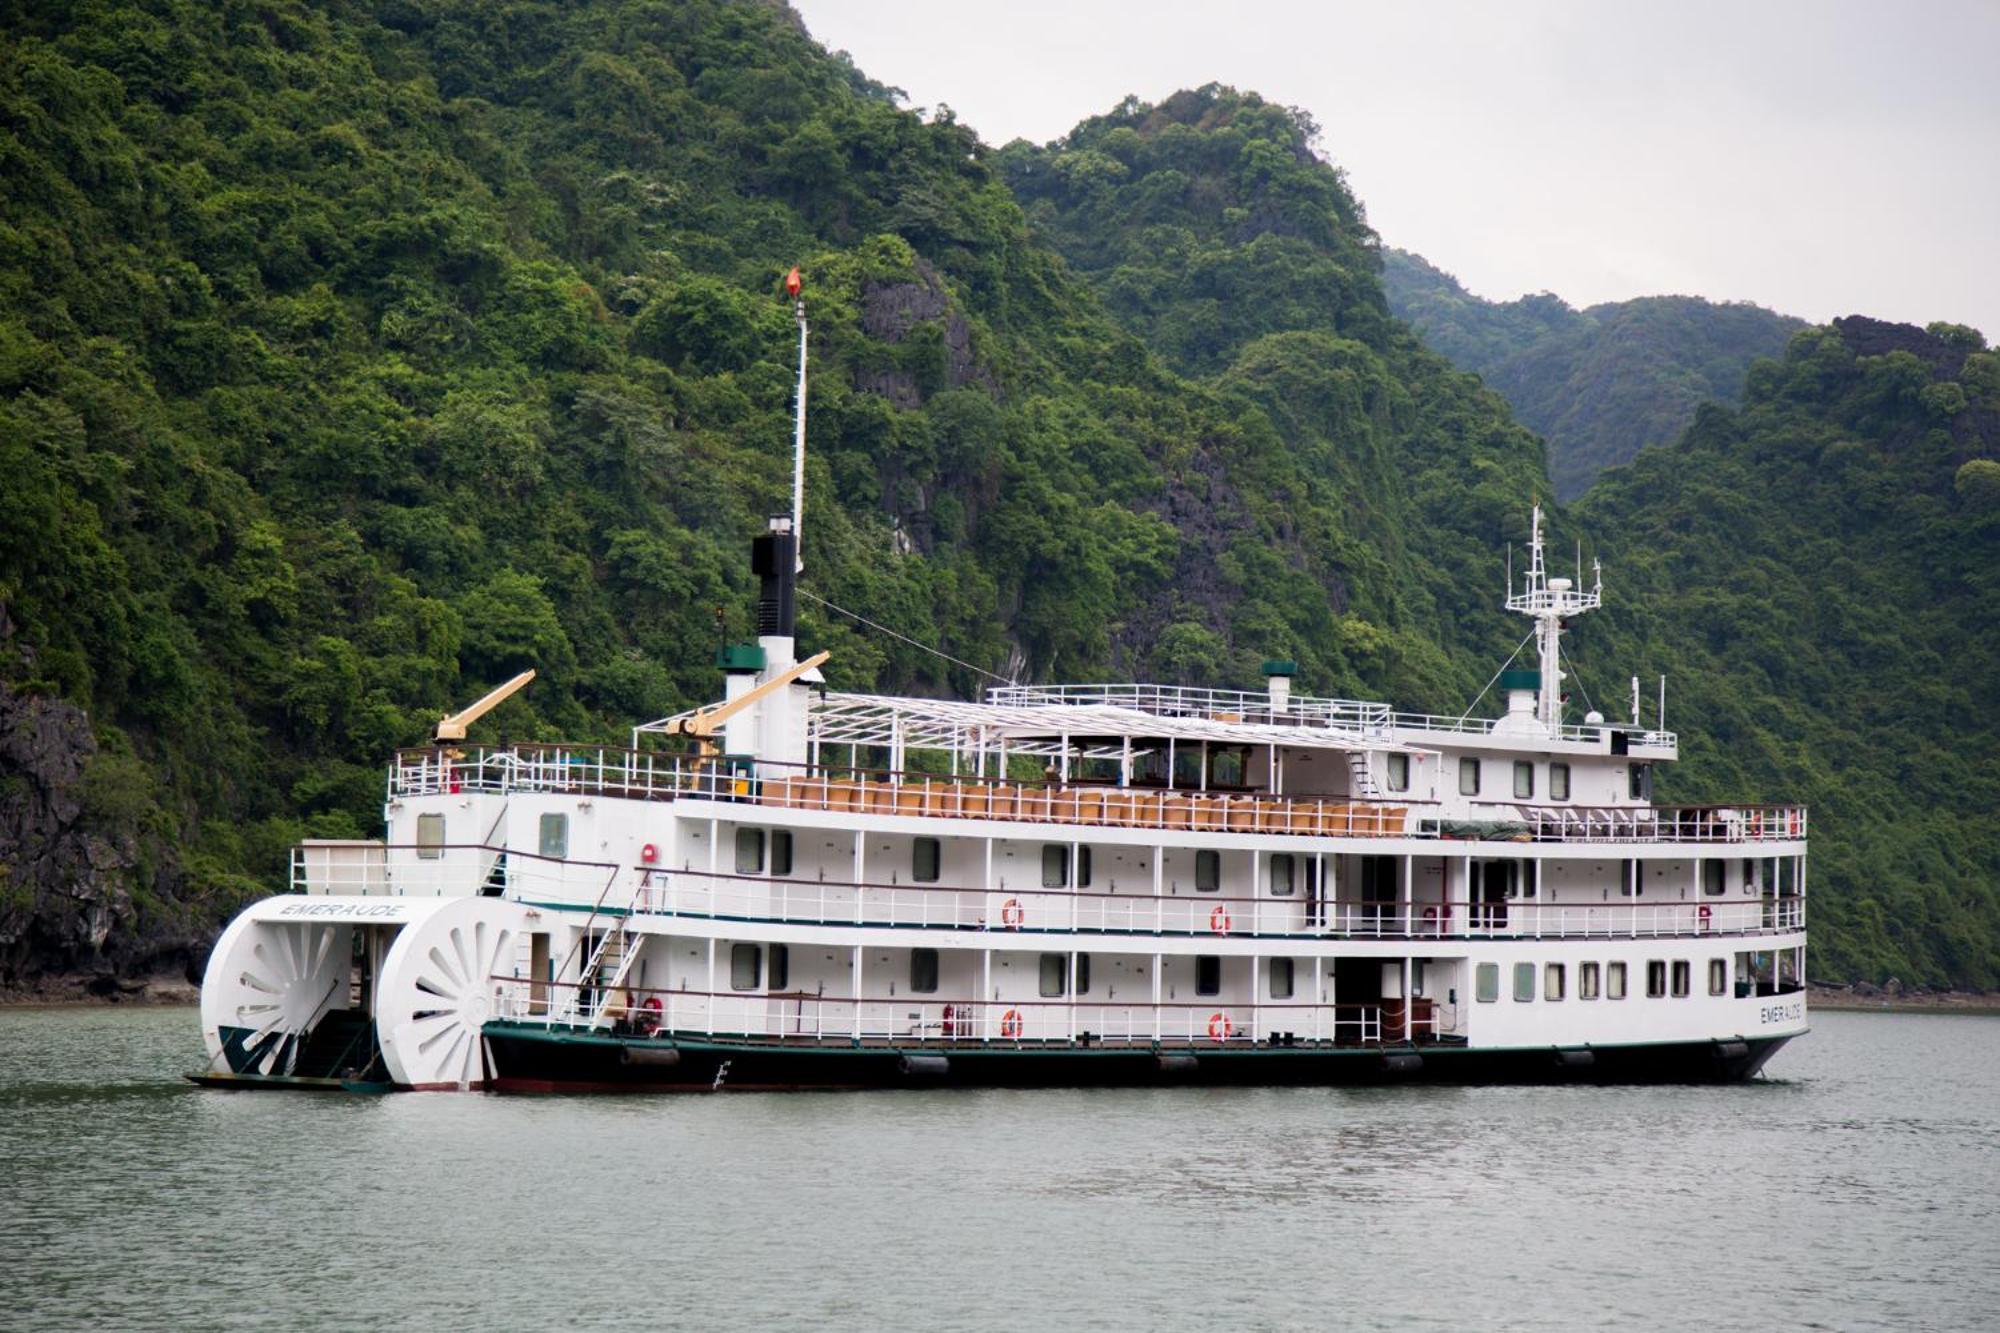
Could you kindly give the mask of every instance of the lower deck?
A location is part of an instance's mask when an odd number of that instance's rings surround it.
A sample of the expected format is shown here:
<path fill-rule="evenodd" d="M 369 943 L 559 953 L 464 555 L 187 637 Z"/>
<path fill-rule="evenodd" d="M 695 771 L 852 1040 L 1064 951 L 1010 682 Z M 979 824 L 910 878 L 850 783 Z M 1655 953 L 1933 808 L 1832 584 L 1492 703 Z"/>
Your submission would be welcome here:
<path fill-rule="evenodd" d="M 1397 1045 L 1316 1043 L 1190 1043 L 1176 1046 L 1143 1042 L 835 1043 L 704 1039 L 660 1034 L 649 1037 L 501 1020 L 487 1023 L 483 1037 L 493 1063 L 488 1087 L 500 1092 L 696 1092 L 927 1087 L 1330 1086 L 1414 1082 L 1475 1083 L 1724 1083 L 1750 1078 L 1792 1035 L 1606 1046 L 1476 1049 L 1445 1041 Z"/>

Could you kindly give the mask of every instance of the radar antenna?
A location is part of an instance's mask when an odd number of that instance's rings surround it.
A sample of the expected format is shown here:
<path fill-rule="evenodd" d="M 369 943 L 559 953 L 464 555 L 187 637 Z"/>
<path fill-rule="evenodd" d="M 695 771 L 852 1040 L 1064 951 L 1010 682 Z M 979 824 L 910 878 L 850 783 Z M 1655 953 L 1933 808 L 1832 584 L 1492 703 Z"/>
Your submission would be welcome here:
<path fill-rule="evenodd" d="M 1595 586 L 1586 593 L 1567 577 L 1548 578 L 1545 565 L 1541 507 L 1537 501 L 1532 510 L 1528 569 L 1520 592 L 1508 596 L 1506 609 L 1527 615 L 1535 621 L 1540 667 L 1536 717 L 1554 734 L 1562 726 L 1563 673 L 1559 643 L 1568 618 L 1600 607 L 1602 596 L 1602 561 L 1593 560 Z"/>

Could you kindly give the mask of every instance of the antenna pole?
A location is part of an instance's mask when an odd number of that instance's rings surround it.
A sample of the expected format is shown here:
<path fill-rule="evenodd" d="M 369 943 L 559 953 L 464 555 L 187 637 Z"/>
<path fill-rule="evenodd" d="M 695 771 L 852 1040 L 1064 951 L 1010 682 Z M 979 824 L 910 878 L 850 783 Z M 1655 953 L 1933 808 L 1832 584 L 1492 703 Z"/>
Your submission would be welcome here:
<path fill-rule="evenodd" d="M 792 531 L 795 547 L 795 572 L 803 571 L 803 533 L 802 529 L 806 438 L 808 327 L 804 303 L 797 281 L 797 270 L 794 268 L 790 286 L 795 297 L 795 315 L 799 335 L 797 388 L 796 395 L 792 515 Z"/>
<path fill-rule="evenodd" d="M 1665 705 L 1666 691 L 1666 675 L 1662 673 L 1659 683 L 1659 697 L 1656 718 L 1656 730 L 1664 732 Z"/>

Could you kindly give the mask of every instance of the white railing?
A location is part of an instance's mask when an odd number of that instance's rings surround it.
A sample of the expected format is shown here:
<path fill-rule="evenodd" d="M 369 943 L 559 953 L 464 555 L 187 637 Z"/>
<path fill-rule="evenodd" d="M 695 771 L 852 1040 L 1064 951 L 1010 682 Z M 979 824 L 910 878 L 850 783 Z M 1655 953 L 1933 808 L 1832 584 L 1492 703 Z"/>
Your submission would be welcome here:
<path fill-rule="evenodd" d="M 1161 716 L 1202 718 L 1212 720 L 1337 727 L 1376 734 L 1388 723 L 1392 712 L 1385 703 L 1306 696 L 1290 696 L 1282 709 L 1274 710 L 1268 691 L 1258 692 L 1128 683 L 1017 685 L 988 688 L 987 703 L 997 706 L 1028 707 L 1110 705 Z"/>
<path fill-rule="evenodd" d="M 303 894 L 408 897 L 469 896 L 480 894 L 549 901 L 588 901 L 602 891 L 608 875 L 618 870 L 614 863 L 559 859 L 489 844 L 306 844 L 291 848 L 289 891 Z M 328 855 L 352 851 L 354 855 Z"/>
<path fill-rule="evenodd" d="M 400 752 L 390 773 L 390 798 L 443 794 L 545 792 L 644 800 L 713 799 L 791 809 L 933 818 L 1015 821 L 1042 825 L 1349 838 L 1396 837 L 1573 843 L 1624 842 L 1743 844 L 1803 841 L 1808 834 L 1807 808 L 1795 805 L 1675 806 L 1588 806 L 1487 803 L 1478 807 L 1488 818 L 1457 821 L 1438 819 L 1434 802 L 1128 788 L 1092 784 L 980 781 L 904 772 L 878 772 L 761 762 L 758 776 L 713 759 L 606 747 L 517 746 Z"/>
<path fill-rule="evenodd" d="M 1157 1005 L 1028 1000 L 827 997 L 808 993 L 614 989 L 559 983 L 530 984 L 519 977 L 504 976 L 499 1018 L 564 1027 L 593 1027 L 617 1036 L 709 1036 L 834 1043 L 1138 1045 L 1252 1046 L 1280 1036 L 1304 1044 L 1355 1046 L 1431 1038 L 1440 1032 L 1434 1011 L 1420 1001 L 1405 1033 L 1402 1006 L 1277 1003 L 1255 1005 L 1218 1000 Z"/>
<path fill-rule="evenodd" d="M 1200 893 L 1169 895 L 1040 889 L 1019 890 L 825 881 L 634 867 L 639 884 L 629 903 L 634 914 L 785 923 L 1017 932 L 1210 936 L 1368 938 L 1629 938 L 1794 931 L 1804 927 L 1804 900 L 1796 897 L 1648 903 L 1561 904 L 1532 901 L 1374 904 L 1292 897 L 1242 898 Z"/>

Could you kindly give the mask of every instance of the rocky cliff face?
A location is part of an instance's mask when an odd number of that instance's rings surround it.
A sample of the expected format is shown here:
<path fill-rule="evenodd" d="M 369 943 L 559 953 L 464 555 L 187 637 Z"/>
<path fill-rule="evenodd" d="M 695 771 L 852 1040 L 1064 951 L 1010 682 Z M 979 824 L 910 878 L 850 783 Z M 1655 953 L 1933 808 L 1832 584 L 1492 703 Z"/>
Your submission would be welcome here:
<path fill-rule="evenodd" d="M 147 920 L 139 901 L 149 896 L 169 897 L 170 884 L 152 882 L 175 872 L 148 869 L 166 859 L 146 854 L 146 830 L 115 823 L 115 804 L 95 798 L 92 767 L 101 756 L 86 713 L 62 699 L 18 691 L 0 681 L 0 989 L 35 990 L 78 981 L 101 994 L 127 989 L 121 979 L 166 970 L 185 971 L 202 946 L 165 922 Z"/>

